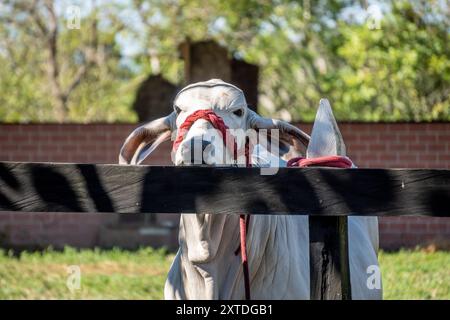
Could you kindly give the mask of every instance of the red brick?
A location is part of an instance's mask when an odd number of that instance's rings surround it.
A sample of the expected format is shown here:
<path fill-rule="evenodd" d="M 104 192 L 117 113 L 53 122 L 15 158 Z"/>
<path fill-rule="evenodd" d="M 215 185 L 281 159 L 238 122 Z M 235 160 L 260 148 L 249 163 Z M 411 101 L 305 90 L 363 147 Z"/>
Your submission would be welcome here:
<path fill-rule="evenodd" d="M 426 130 L 429 131 L 446 131 L 450 130 L 450 123 L 446 122 L 448 123 L 430 123 L 426 124 Z"/>
<path fill-rule="evenodd" d="M 69 139 L 67 135 L 60 134 L 56 134 L 54 135 L 50 135 L 49 139 L 51 142 L 58 143 L 64 143 L 69 141 Z"/>
<path fill-rule="evenodd" d="M 408 150 L 410 151 L 425 152 L 426 152 L 427 149 L 425 144 L 409 144 L 408 146 Z"/>
<path fill-rule="evenodd" d="M 387 161 L 396 162 L 398 161 L 398 153 L 392 152 L 392 149 L 391 152 L 385 153 L 387 154 L 380 155 L 380 159 L 385 162 Z"/>
<path fill-rule="evenodd" d="M 379 142 L 380 141 L 379 136 L 377 133 L 372 132 L 370 133 L 362 133 L 358 134 L 358 141 L 362 143 L 366 143 L 371 144 L 375 142 Z"/>
<path fill-rule="evenodd" d="M 436 132 L 437 136 L 439 142 L 449 143 L 450 141 L 450 127 L 448 131 L 446 131 Z"/>
<path fill-rule="evenodd" d="M 432 222 L 428 224 L 428 230 L 431 232 L 436 233 L 443 234 L 447 232 L 448 225 L 450 225 L 450 223 L 448 222 L 442 221 L 442 223 L 434 223 Z M 450 233 L 448 236 L 449 236 L 450 239 Z"/>
<path fill-rule="evenodd" d="M 59 145 L 59 150 L 63 152 L 69 152 L 73 151 L 76 146 L 72 145 L 61 145 L 60 147 Z"/>
<path fill-rule="evenodd" d="M 21 147 L 17 144 L 9 145 L 4 145 L 6 144 L 2 145 L 0 151 L 3 152 L 14 152 L 19 150 L 20 148 Z"/>
<path fill-rule="evenodd" d="M 438 154 L 437 155 L 440 163 L 450 161 L 450 155 L 449 153 L 441 154 L 440 153 Z"/>
<path fill-rule="evenodd" d="M 371 151 L 386 151 L 388 146 L 386 143 L 370 143 L 372 144 L 368 145 L 368 149 Z"/>
<path fill-rule="evenodd" d="M 38 125 L 18 125 L 20 126 L 16 127 L 14 131 L 21 132 L 30 133 L 34 134 L 41 131 L 41 127 Z M 50 128 L 49 127 L 45 128 L 42 128 L 42 131 L 52 131 L 48 129 Z M 48 130 L 45 130 L 46 128 Z"/>
<path fill-rule="evenodd" d="M 431 152 L 442 152 L 446 151 L 446 145 L 441 143 L 427 143 L 427 150 Z"/>
<path fill-rule="evenodd" d="M 420 138 L 415 135 L 402 135 L 398 134 L 397 137 L 397 141 L 400 142 L 408 142 L 412 144 L 413 143 L 418 143 L 420 142 Z"/>
<path fill-rule="evenodd" d="M 418 134 L 417 135 L 417 136 L 420 142 L 425 143 L 435 143 L 439 142 L 438 139 L 438 134 L 434 132 L 426 132 L 428 133 Z"/>
<path fill-rule="evenodd" d="M 389 227 L 389 232 L 394 232 L 396 233 L 406 231 L 409 225 L 403 222 L 401 223 L 391 224 Z"/>
<path fill-rule="evenodd" d="M 433 153 L 428 153 L 426 154 L 418 154 L 420 161 L 437 161 L 438 159 L 438 155 Z"/>
<path fill-rule="evenodd" d="M 428 224 L 426 223 L 409 223 L 407 229 L 409 231 L 411 231 L 415 233 L 423 233 L 428 231 Z"/>
<path fill-rule="evenodd" d="M 58 149 L 58 145 L 56 144 L 40 144 L 39 146 L 39 150 L 47 153 L 56 152 Z"/>
<path fill-rule="evenodd" d="M 406 153 L 408 154 L 399 154 L 398 156 L 398 160 L 403 163 L 404 162 L 414 162 L 418 160 L 419 155 L 411 153 Z M 419 156 L 422 157 L 422 155 Z M 423 159 L 421 158 L 420 158 L 421 160 Z"/>

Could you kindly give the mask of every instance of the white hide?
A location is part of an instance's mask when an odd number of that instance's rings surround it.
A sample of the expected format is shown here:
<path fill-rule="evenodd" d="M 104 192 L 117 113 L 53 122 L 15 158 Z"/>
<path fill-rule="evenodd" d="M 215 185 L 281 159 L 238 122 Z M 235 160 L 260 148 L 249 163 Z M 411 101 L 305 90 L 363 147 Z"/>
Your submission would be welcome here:
<path fill-rule="evenodd" d="M 229 129 L 246 129 L 246 119 L 248 110 L 245 98 L 241 90 L 235 86 L 216 79 L 205 82 L 191 84 L 180 91 L 175 98 L 175 105 L 179 111 L 176 122 L 178 129 L 190 114 L 198 110 L 206 109 L 210 109 L 223 119 Z M 204 161 L 209 164 L 233 163 L 232 156 L 226 148 L 221 144 L 222 138 L 219 132 L 206 120 L 200 119 L 195 122 L 187 133 L 175 154 L 173 161 L 175 165 L 182 165 L 187 163 L 186 159 L 190 159 L 191 148 L 190 140 L 196 137 L 200 139 L 204 139 L 220 142 L 214 144 L 215 152 L 204 154 Z M 242 109 L 242 115 L 239 117 L 234 115 L 233 112 Z"/>
<path fill-rule="evenodd" d="M 239 245 L 239 215 L 183 214 L 180 221 L 179 241 L 180 247 L 170 269 L 164 292 L 165 299 L 244 299 L 244 282 L 240 256 L 233 254 Z M 247 240 L 252 299 L 310 299 L 308 216 L 252 215 Z M 377 218 L 349 217 L 349 252 L 352 293 L 353 299 L 381 299 L 382 291 L 376 289 L 370 290 L 366 285 L 369 275 L 365 272 L 370 265 L 378 265 L 377 257 L 378 243 L 378 225 Z M 327 101 L 322 99 L 307 152 L 308 156 L 345 155 L 345 146 Z M 252 157 L 253 165 L 264 166 L 274 162 L 260 156 L 258 145 Z M 284 161 L 279 162 L 285 166 Z"/>

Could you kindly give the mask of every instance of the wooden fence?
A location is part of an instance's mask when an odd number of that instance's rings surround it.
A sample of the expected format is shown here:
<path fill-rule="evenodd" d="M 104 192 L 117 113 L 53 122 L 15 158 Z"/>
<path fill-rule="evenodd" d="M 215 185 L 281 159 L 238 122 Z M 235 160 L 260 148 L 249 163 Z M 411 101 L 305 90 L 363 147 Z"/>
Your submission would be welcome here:
<path fill-rule="evenodd" d="M 351 299 L 350 274 L 348 256 L 347 215 L 367 216 L 399 216 L 408 215 L 450 217 L 450 170 L 428 169 L 344 169 L 322 168 L 282 168 L 274 175 L 261 175 L 260 168 L 133 166 L 76 164 L 0 162 L 0 211 L 53 212 L 114 212 L 123 214 L 138 213 L 204 213 L 227 214 L 282 214 L 309 215 L 311 299 Z"/>

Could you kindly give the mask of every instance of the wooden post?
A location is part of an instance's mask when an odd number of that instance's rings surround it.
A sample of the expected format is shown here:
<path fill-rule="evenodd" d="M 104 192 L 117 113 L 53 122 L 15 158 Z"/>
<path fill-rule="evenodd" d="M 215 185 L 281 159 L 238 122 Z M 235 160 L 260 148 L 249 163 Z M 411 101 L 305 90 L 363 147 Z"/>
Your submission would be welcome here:
<path fill-rule="evenodd" d="M 311 216 L 309 220 L 310 256 L 310 298 L 316 300 L 351 300 L 351 292 L 348 241 L 348 224 L 347 217 L 329 217 Z M 327 156 L 346 156 L 346 147 L 331 108 L 330 102 L 326 99 L 321 99 L 312 130 L 311 136 L 306 154 L 308 159 Z"/>
<path fill-rule="evenodd" d="M 348 247 L 348 236 L 347 217 L 333 217 L 309 216 L 310 252 L 310 296 L 312 300 L 351 300 L 351 292 L 349 262 Z"/>

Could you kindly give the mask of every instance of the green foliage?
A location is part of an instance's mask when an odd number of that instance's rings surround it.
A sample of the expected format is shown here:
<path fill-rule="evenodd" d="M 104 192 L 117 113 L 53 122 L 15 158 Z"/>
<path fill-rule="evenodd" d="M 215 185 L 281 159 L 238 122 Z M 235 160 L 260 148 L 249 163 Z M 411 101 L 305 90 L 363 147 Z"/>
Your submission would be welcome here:
<path fill-rule="evenodd" d="M 346 117 L 354 120 L 365 119 L 374 121 L 403 119 L 416 121 L 437 119 L 450 120 L 450 103 L 449 94 L 450 64 L 448 42 L 448 33 L 444 26 L 425 23 L 422 19 L 412 8 L 410 4 L 399 2 L 394 4 L 393 12 L 385 16 L 380 29 L 371 30 L 365 26 L 352 26 L 340 21 L 339 28 L 344 40 L 336 52 L 343 62 L 336 75 L 338 81 L 333 80 L 330 84 L 329 94 L 340 117 Z"/>
<path fill-rule="evenodd" d="M 48 1 L 7 0 L 0 11 L 0 122 L 52 121 L 74 121 L 78 122 L 101 121 L 136 121 L 137 117 L 131 108 L 137 86 L 149 74 L 161 74 L 174 83 L 183 84 L 183 64 L 179 55 L 179 46 L 187 37 L 194 41 L 213 39 L 230 49 L 234 54 L 260 66 L 260 113 L 290 120 L 313 120 L 319 99 L 323 97 L 329 98 L 339 120 L 388 121 L 408 120 L 413 121 L 450 120 L 450 94 L 449 5 L 441 1 L 398 1 L 384 0 L 377 2 L 383 13 L 376 28 L 371 28 L 366 20 L 367 11 L 352 1 L 226 0 L 148 0 L 101 2 L 89 5 L 80 0 L 55 0 L 55 6 L 47 6 Z M 49 44 L 49 32 L 42 32 L 41 23 L 50 31 L 52 26 L 48 18 L 53 7 L 58 21 L 57 43 L 59 75 L 52 77 Z M 67 29 L 64 11 L 68 4 L 79 4 L 83 9 L 80 30 Z M 84 66 L 86 71 L 71 91 L 71 86 Z M 35 11 L 31 10 L 31 3 L 36 3 Z M 353 9 L 353 17 L 345 13 Z"/>
<path fill-rule="evenodd" d="M 0 122 L 63 121 L 83 122 L 94 121 L 135 121 L 137 117 L 130 107 L 135 89 L 139 85 L 132 80 L 134 76 L 127 69 L 120 66 L 120 49 L 115 43 L 116 27 L 99 30 L 99 13 L 94 11 L 83 17 L 83 27 L 79 29 L 69 29 L 63 12 L 58 16 L 57 27 L 54 37 L 57 54 L 54 62 L 51 58 L 52 25 L 48 16 L 51 12 L 43 2 L 38 1 L 34 12 L 30 1 L 9 1 L 3 6 L 9 10 L 0 11 L 0 40 L 0 64 Z M 62 103 L 63 110 L 60 116 L 58 108 Z M 58 72 L 55 76 L 52 68 L 56 68 Z M 74 80 L 79 76 L 79 81 Z"/>

